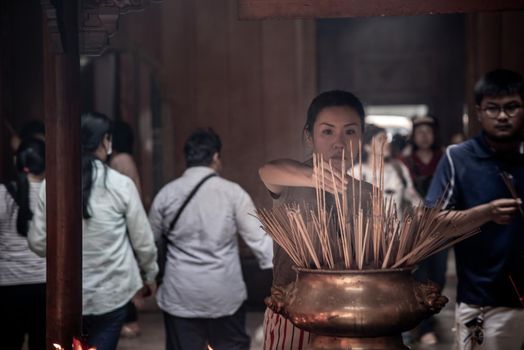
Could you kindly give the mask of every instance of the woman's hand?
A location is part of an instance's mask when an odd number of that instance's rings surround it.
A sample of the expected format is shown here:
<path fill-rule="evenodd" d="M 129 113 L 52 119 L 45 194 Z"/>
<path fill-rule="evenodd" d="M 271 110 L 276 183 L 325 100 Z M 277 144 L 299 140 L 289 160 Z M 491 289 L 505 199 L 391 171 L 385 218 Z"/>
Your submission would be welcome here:
<path fill-rule="evenodd" d="M 318 182 L 319 187 L 324 189 L 324 190 L 333 194 L 344 192 L 347 190 L 348 176 L 342 171 L 331 166 L 326 162 L 324 162 L 321 167 L 318 167 L 313 170 L 311 176 L 311 187 L 316 187 Z"/>
<path fill-rule="evenodd" d="M 521 199 L 503 198 L 504 199 L 499 199 L 489 202 L 487 208 L 488 214 L 492 221 L 498 224 L 508 224 L 512 220 L 512 216 L 519 210 L 519 207 L 522 203 Z"/>

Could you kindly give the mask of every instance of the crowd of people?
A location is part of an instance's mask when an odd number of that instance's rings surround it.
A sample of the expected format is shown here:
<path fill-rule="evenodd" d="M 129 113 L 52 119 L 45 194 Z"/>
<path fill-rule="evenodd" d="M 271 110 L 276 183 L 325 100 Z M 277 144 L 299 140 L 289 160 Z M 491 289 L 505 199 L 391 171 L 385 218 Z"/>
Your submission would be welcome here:
<path fill-rule="evenodd" d="M 264 318 L 264 350 L 283 349 L 288 350 L 305 349 L 310 339 L 308 332 L 296 327 L 276 309 L 277 300 L 296 276 L 291 259 L 262 229 L 249 194 L 237 184 L 222 177 L 221 139 L 211 128 L 197 129 L 187 139 L 183 148 L 186 164 L 184 173 L 163 187 L 155 197 L 147 215 L 142 203 L 139 174 L 133 158 L 133 130 L 123 122 L 113 122 L 103 114 L 91 112 L 81 116 L 83 245 L 82 250 L 82 324 L 87 344 L 99 350 L 115 350 L 121 334 L 139 334 L 137 307 L 142 297 L 155 296 L 163 315 L 167 350 L 203 350 L 210 346 L 216 350 L 249 350 L 250 338 L 246 332 L 246 288 L 241 271 L 237 232 L 252 251 L 262 269 L 273 269 L 273 285 Z M 492 350 L 520 350 L 524 343 L 524 222 L 521 199 L 524 195 L 524 80 L 518 73 L 500 69 L 488 73 L 477 82 L 474 93 L 481 133 L 443 149 L 438 142 L 438 119 L 428 115 L 413 118 L 412 135 L 407 143 L 397 136 L 388 141 L 388 130 L 376 125 L 366 125 L 364 105 L 353 93 L 338 90 L 323 92 L 313 99 L 308 109 L 303 134 L 311 153 L 320 154 L 340 173 L 356 175 L 341 167 L 350 165 L 349 154 L 357 155 L 362 144 L 361 171 L 357 178 L 365 195 L 378 184 L 373 170 L 378 158 L 384 165 L 383 191 L 393 198 L 399 214 L 420 203 L 456 213 L 480 228 L 480 233 L 454 246 L 458 281 L 455 311 L 455 343 L 458 349 L 471 349 L 475 346 Z M 16 173 L 13 180 L 0 185 L 0 305 L 3 313 L 1 328 L 6 349 L 20 350 L 26 338 L 29 350 L 45 349 L 46 216 L 45 167 L 45 131 L 41 123 L 31 122 L 12 141 Z M 311 158 L 305 160 L 277 159 L 262 165 L 258 173 L 276 206 L 300 202 L 315 203 L 315 172 Z M 447 251 L 442 251 L 423 261 L 415 272 L 415 279 L 434 281 L 443 289 L 446 281 Z M 423 321 L 412 333 L 422 344 L 438 343 L 433 318 Z M 349 199 L 353 197 L 351 186 L 345 186 L 347 179 L 332 175 L 327 167 L 323 170 L 336 182 L 327 191 L 345 188 Z M 363 211 L 369 210 L 367 202 L 363 201 Z"/>

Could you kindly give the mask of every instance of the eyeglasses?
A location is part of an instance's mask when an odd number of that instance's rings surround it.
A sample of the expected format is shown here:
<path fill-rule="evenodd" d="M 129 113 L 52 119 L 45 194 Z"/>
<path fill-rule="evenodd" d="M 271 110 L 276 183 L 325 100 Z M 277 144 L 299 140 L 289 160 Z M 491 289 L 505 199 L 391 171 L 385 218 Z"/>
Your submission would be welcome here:
<path fill-rule="evenodd" d="M 491 105 L 482 109 L 483 112 L 485 112 L 486 116 L 491 119 L 495 119 L 498 118 L 502 111 L 510 118 L 517 116 L 517 115 L 522 108 L 523 107 L 521 104 L 515 103 L 510 103 L 503 106 L 497 105 Z"/>

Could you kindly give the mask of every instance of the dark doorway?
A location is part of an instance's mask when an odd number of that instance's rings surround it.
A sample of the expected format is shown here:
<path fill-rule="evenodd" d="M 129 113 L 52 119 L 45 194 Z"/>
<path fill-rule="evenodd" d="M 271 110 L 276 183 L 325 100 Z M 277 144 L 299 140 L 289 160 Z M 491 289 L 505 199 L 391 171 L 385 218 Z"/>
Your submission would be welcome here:
<path fill-rule="evenodd" d="M 466 35 L 464 15 L 447 15 L 431 16 L 391 17 L 321 20 L 317 21 L 318 65 L 318 85 L 319 91 L 336 88 L 340 88 L 355 92 L 368 105 L 428 105 L 429 113 L 436 116 L 446 127 L 442 132 L 441 136 L 445 142 L 454 133 L 462 131 L 462 117 L 466 100 L 464 93 L 466 81 Z"/>

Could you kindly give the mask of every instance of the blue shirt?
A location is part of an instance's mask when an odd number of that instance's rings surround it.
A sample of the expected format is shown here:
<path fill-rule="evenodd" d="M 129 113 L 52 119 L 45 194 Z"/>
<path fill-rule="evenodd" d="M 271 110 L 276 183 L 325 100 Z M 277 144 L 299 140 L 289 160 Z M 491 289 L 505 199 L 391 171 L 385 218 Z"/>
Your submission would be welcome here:
<path fill-rule="evenodd" d="M 521 215 L 517 213 L 509 224 L 503 226 L 490 221 L 480 227 L 481 232 L 455 246 L 456 264 L 458 281 L 457 292 L 457 302 L 483 306 L 495 306 L 517 307 L 521 306 L 517 293 L 510 280 L 510 275 L 516 284 L 520 284 L 520 295 L 524 294 L 522 287 L 524 280 L 524 222 Z M 514 185 L 520 198 L 524 198 L 524 158 L 522 154 L 495 153 L 488 145 L 483 136 L 480 135 L 461 144 L 448 147 L 446 154 L 441 160 L 438 166 L 426 199 L 427 205 L 434 206 L 442 197 L 444 209 L 463 210 L 501 198 L 511 198 L 511 194 L 505 185 L 500 174 L 504 171 L 512 175 Z"/>

